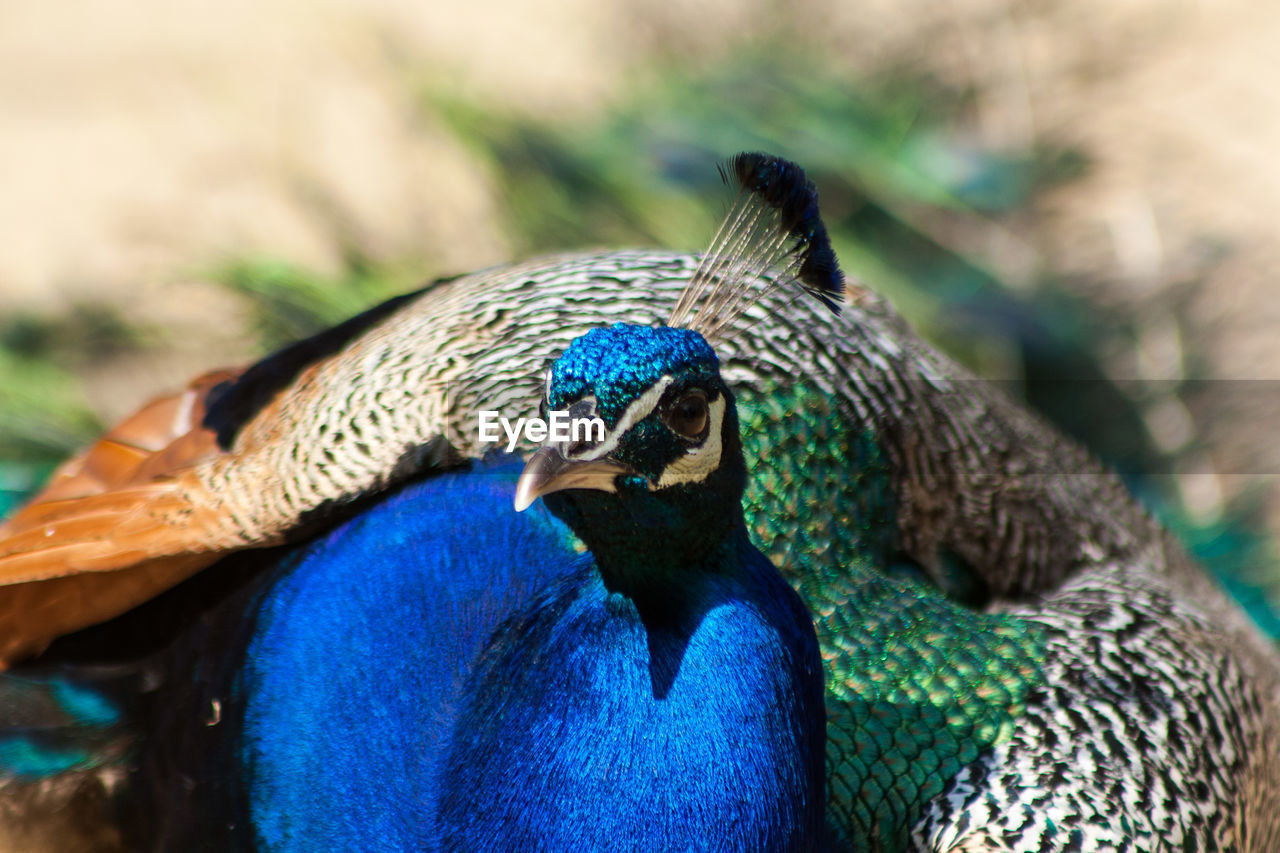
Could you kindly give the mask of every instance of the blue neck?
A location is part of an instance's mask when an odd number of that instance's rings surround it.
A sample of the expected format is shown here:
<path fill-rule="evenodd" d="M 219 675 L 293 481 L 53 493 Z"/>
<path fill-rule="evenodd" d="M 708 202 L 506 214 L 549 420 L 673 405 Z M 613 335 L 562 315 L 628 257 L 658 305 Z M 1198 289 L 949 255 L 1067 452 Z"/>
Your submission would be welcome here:
<path fill-rule="evenodd" d="M 738 420 L 732 394 L 723 388 L 727 411 L 721 427 L 721 463 L 701 481 L 651 490 L 649 482 L 657 477 L 618 477 L 618 493 L 573 489 L 547 494 L 542 500 L 554 515 L 566 523 L 589 546 L 608 589 L 640 601 L 655 597 L 670 601 L 683 596 L 689 572 L 723 572 L 739 565 L 739 551 L 747 541 L 741 503 L 748 478 L 741 448 Z"/>
<path fill-rule="evenodd" d="M 799 599 L 742 533 L 734 536 L 720 571 L 688 573 L 677 597 L 641 603 L 607 589 L 589 556 L 575 573 L 552 586 L 531 609 L 504 625 L 478 666 L 447 765 L 440 811 L 444 844 L 493 849 L 668 849 L 801 850 L 814 846 L 822 823 L 825 727 L 821 673 L 812 627 Z"/>

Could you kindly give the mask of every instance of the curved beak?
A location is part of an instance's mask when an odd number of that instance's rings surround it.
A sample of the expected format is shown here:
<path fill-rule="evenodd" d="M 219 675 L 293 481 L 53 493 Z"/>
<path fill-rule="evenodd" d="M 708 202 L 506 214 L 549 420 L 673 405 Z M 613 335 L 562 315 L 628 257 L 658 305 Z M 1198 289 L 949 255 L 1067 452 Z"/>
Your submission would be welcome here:
<path fill-rule="evenodd" d="M 525 510 L 540 496 L 568 489 L 592 489 L 608 492 L 616 492 L 615 479 L 618 475 L 630 473 L 630 469 L 619 463 L 609 459 L 578 460 L 566 459 L 563 446 L 557 443 L 545 445 L 532 456 L 526 465 L 517 483 L 514 505 L 517 512 Z"/>

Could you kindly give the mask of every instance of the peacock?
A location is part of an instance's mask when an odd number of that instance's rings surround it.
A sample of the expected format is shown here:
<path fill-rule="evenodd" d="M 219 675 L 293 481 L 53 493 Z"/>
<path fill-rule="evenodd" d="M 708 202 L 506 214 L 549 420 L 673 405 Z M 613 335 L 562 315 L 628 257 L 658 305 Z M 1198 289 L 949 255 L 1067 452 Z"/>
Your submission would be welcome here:
<path fill-rule="evenodd" d="M 10 668 L 0 680 L 0 798 L 9 845 L 22 850 L 610 849 L 1039 850 L 1280 850 L 1280 658 L 1100 463 L 921 342 L 883 301 L 861 286 L 838 298 L 839 271 L 802 170 L 772 156 L 747 153 L 727 168 L 740 193 L 706 255 L 637 251 L 560 255 L 440 281 L 241 369 L 215 372 L 148 406 L 60 468 L 44 491 L 0 528 L 0 649 Z M 603 420 L 603 437 L 546 443 L 524 464 L 491 455 L 478 439 L 481 411 L 531 413 L 540 406 Z"/>

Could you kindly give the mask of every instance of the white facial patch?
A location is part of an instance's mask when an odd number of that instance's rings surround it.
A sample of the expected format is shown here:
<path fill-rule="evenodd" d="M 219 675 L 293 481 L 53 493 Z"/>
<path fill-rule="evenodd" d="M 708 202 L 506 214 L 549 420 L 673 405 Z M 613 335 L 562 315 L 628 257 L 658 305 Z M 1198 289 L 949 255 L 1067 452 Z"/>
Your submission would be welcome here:
<path fill-rule="evenodd" d="M 689 448 L 684 456 L 677 459 L 665 468 L 657 484 L 657 489 L 687 483 L 702 482 L 719 466 L 722 452 L 721 434 L 726 405 L 726 397 L 722 394 L 717 398 L 709 403 L 710 422 L 708 438 L 700 445 Z"/>
<path fill-rule="evenodd" d="M 656 408 L 663 394 L 673 381 L 673 376 L 665 375 L 639 397 L 625 410 L 614 429 L 607 434 L 602 442 L 579 455 L 572 457 L 576 460 L 591 460 L 600 458 L 612 452 L 617 446 L 622 436 L 636 423 L 644 419 Z"/>

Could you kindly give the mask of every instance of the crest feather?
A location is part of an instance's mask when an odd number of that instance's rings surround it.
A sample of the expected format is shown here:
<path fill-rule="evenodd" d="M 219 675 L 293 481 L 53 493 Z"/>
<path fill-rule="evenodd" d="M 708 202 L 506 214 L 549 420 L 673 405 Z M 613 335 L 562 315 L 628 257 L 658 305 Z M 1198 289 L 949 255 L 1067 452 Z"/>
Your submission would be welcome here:
<path fill-rule="evenodd" d="M 758 152 L 743 152 L 719 169 L 724 179 L 736 183 L 739 190 L 715 238 L 670 315 L 668 326 L 691 328 L 710 341 L 728 328 L 767 288 L 797 284 L 837 313 L 843 292 L 843 278 L 819 213 L 816 189 L 796 163 Z"/>

